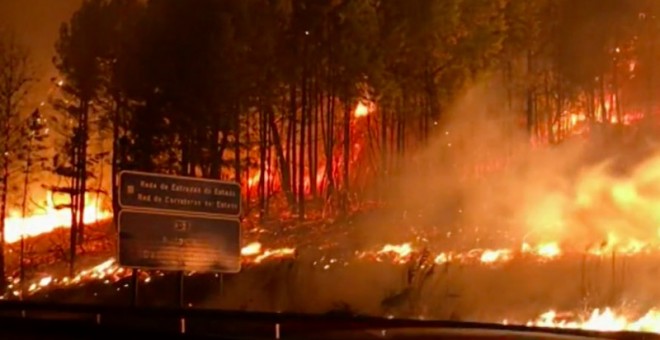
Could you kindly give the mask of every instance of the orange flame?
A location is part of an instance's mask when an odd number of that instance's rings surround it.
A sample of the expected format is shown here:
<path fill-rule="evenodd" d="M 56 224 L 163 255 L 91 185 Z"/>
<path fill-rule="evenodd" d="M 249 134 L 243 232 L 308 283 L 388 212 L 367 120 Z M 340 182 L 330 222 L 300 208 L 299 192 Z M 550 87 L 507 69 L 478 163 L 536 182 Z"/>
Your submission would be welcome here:
<path fill-rule="evenodd" d="M 71 224 L 71 208 L 64 208 L 60 209 L 56 208 L 62 202 L 55 202 L 53 193 L 49 191 L 47 194 L 46 206 L 40 211 L 25 217 L 21 217 L 21 213 L 15 210 L 10 211 L 5 221 L 5 242 L 12 243 L 19 241 L 22 237 L 32 237 L 47 233 L 60 228 L 70 228 Z M 91 224 L 100 221 L 106 220 L 112 217 L 112 212 L 102 208 L 101 200 L 92 195 L 86 195 L 84 214 L 83 212 L 84 223 Z"/>
<path fill-rule="evenodd" d="M 361 101 L 359 101 L 354 111 L 354 114 L 356 118 L 364 117 L 368 115 L 369 113 L 369 107 Z"/>
<path fill-rule="evenodd" d="M 604 310 L 594 309 L 587 318 L 573 318 L 568 320 L 561 318 L 557 312 L 552 310 L 542 314 L 538 319 L 527 323 L 528 326 L 560 328 L 580 329 L 600 331 L 636 331 L 660 333 L 660 311 L 652 309 L 641 317 L 636 319 L 618 314 L 610 308 L 605 308 Z"/>

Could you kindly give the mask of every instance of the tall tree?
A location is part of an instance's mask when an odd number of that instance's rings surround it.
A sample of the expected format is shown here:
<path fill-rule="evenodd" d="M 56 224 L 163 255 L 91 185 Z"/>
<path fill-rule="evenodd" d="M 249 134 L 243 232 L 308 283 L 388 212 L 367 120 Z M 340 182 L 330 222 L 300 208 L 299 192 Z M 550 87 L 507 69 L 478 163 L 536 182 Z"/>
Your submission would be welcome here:
<path fill-rule="evenodd" d="M 10 189 L 9 183 L 12 170 L 16 165 L 17 155 L 20 150 L 22 136 L 20 128 L 21 122 L 20 112 L 25 102 L 28 86 L 32 79 L 32 74 L 28 49 L 18 41 L 16 35 L 9 31 L 0 30 L 0 290 L 4 291 L 6 286 L 5 273 L 5 255 L 4 251 L 5 239 L 5 223 L 8 206 L 8 196 Z"/>
<path fill-rule="evenodd" d="M 66 149 L 62 157 L 58 157 L 55 167 L 56 173 L 68 177 L 70 186 L 67 190 L 71 198 L 72 219 L 71 223 L 70 252 L 71 262 L 70 271 L 73 272 L 77 244 L 83 241 L 85 200 L 88 180 L 90 176 L 88 169 L 89 162 L 88 149 L 90 134 L 90 116 L 98 112 L 99 98 L 103 77 L 103 57 L 108 54 L 110 33 L 108 1 L 100 0 L 86 0 L 73 16 L 69 22 L 62 24 L 56 46 L 56 56 L 53 61 L 64 81 L 61 90 L 63 98 L 56 103 L 56 108 L 67 116 L 73 124 L 68 127 Z"/>

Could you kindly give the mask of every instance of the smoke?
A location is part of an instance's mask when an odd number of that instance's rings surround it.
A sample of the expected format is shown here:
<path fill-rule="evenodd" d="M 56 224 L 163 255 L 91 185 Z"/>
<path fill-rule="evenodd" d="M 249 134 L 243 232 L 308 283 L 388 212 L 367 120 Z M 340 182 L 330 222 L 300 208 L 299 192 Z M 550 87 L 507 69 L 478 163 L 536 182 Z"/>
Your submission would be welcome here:
<path fill-rule="evenodd" d="M 443 115 L 434 127 L 432 136 L 419 153 L 409 154 L 397 177 L 387 178 L 397 184 L 387 188 L 391 205 L 388 209 L 367 213 L 339 226 L 328 226 L 338 235 L 325 235 L 321 242 L 335 242 L 341 249 L 301 251 L 292 262 L 247 268 L 239 275 L 227 280 L 223 297 L 208 299 L 207 305 L 233 309 L 292 311 L 323 313 L 329 310 L 404 317 L 423 315 L 430 318 L 501 322 L 504 318 L 514 322 L 525 322 L 550 309 L 567 310 L 608 306 L 621 307 L 633 303 L 641 312 L 660 301 L 653 287 L 659 276 L 651 257 L 625 255 L 657 240 L 660 220 L 660 156 L 641 130 L 592 127 L 589 138 L 569 138 L 557 145 L 533 146 L 527 133 L 520 104 L 509 105 L 504 87 L 490 78 L 470 87 Z M 385 243 L 411 242 L 415 250 L 462 251 L 474 248 L 500 248 L 519 249 L 523 242 L 533 244 L 556 242 L 561 246 L 562 257 L 550 261 L 521 257 L 491 265 L 466 265 L 450 261 L 442 264 L 419 266 L 413 261 L 407 265 L 355 261 L 354 250 L 377 249 Z M 586 255 L 598 250 L 602 256 Z"/>
<path fill-rule="evenodd" d="M 438 231 L 462 234 L 462 238 L 453 242 L 465 242 L 464 246 L 512 246 L 511 242 L 557 242 L 582 249 L 604 242 L 627 242 L 657 240 L 660 215 L 654 208 L 660 206 L 660 156 L 643 136 L 643 132 L 620 126 L 592 126 L 589 137 L 570 137 L 557 145 L 535 145 L 530 142 L 521 105 L 508 105 L 506 89 L 493 79 L 486 79 L 471 87 L 446 111 L 434 130 L 434 137 L 406 168 L 395 194 L 403 210 L 425 216 L 417 222 L 431 227 L 430 234 Z"/>

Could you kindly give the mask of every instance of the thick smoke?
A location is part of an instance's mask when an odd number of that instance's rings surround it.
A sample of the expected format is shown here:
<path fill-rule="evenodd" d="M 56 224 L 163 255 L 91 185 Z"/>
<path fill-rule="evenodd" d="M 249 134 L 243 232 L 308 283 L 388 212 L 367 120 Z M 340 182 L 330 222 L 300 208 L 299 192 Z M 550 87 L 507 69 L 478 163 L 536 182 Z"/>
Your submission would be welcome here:
<path fill-rule="evenodd" d="M 522 110 L 507 104 L 505 90 L 495 82 L 485 81 L 470 88 L 446 113 L 429 145 L 406 170 L 397 195 L 406 210 L 423 210 L 427 218 L 424 224 L 465 233 L 464 241 L 488 239 L 501 246 L 511 242 L 557 242 L 582 249 L 605 242 L 657 241 L 660 222 L 660 213 L 654 209 L 660 205 L 660 157 L 642 131 L 633 127 L 591 125 L 589 136 L 569 137 L 557 145 L 534 145 L 526 131 Z"/>
<path fill-rule="evenodd" d="M 499 322 L 505 319 L 522 323 L 550 309 L 579 311 L 584 308 L 630 306 L 644 312 L 660 299 L 651 287 L 659 278 L 650 258 L 625 255 L 641 245 L 657 241 L 660 215 L 660 157 L 641 131 L 629 131 L 633 128 L 591 126 L 591 136 L 567 138 L 561 144 L 533 146 L 527 133 L 522 109 L 517 105 L 508 105 L 503 87 L 495 81 L 483 81 L 467 90 L 445 113 L 434 129 L 432 138 L 422 152 L 411 155 L 388 192 L 394 204 L 389 208 L 354 219 L 349 224 L 327 228 L 341 231 L 318 242 L 335 241 L 343 251 L 300 251 L 296 260 L 256 267 L 227 280 L 225 292 L 219 299 L 209 299 L 209 305 L 231 308 L 321 313 L 329 310 L 367 314 Z M 545 262 L 532 258 L 520 258 L 494 265 L 466 265 L 450 262 L 419 269 L 417 273 L 429 273 L 411 285 L 409 278 L 411 265 L 354 261 L 354 249 L 376 249 L 384 243 L 412 242 L 417 250 L 427 248 L 433 251 L 466 250 L 478 247 L 519 249 L 524 241 L 530 244 L 556 242 L 561 246 L 562 258 Z M 602 251 L 603 256 L 587 256 L 585 251 Z"/>

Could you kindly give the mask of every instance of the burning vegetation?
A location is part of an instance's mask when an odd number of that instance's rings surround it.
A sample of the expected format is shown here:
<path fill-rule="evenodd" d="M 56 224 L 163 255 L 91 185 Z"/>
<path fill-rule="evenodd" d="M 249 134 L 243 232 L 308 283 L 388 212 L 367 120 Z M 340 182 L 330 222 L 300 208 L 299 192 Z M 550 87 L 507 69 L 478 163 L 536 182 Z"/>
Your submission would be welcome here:
<path fill-rule="evenodd" d="M 660 151 L 657 147 L 658 118 L 657 17 L 660 7 L 649 1 L 460 1 L 210 1 L 188 2 L 86 0 L 60 32 L 54 60 L 60 75 L 37 111 L 25 116 L 28 53 L 9 32 L 0 35 L 0 219 L 3 298 L 44 299 L 54 292 L 94 289 L 92 300 L 101 296 L 99 283 L 112 295 L 127 287 L 131 271 L 115 263 L 118 172 L 124 169 L 237 181 L 243 189 L 243 272 L 227 278 L 221 296 L 210 291 L 193 304 L 234 309 L 321 312 L 332 310 L 388 316 L 472 320 L 556 327 L 660 332 L 660 297 L 652 285 L 658 279 L 653 262 L 660 258 Z M 141 271 L 137 280 L 150 290 L 167 277 L 166 273 Z M 189 280 L 216 280 L 199 273 L 188 273 Z"/>

